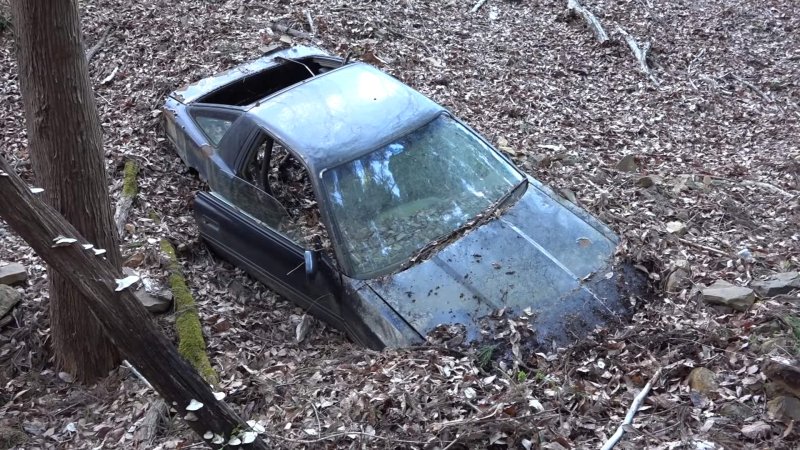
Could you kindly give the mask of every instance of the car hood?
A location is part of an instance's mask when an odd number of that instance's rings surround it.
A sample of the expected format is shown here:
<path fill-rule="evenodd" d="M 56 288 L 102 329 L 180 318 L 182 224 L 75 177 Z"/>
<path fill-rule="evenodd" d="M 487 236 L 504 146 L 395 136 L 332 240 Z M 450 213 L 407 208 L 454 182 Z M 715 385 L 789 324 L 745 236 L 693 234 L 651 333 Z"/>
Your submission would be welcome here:
<path fill-rule="evenodd" d="M 620 270 L 612 266 L 617 239 L 604 225 L 570 203 L 556 198 L 549 189 L 532 179 L 525 194 L 499 217 L 469 232 L 425 260 L 398 273 L 368 281 L 369 286 L 418 332 L 424 336 L 441 324 L 464 324 L 469 339 L 480 338 L 481 319 L 502 308 L 511 313 L 529 312 L 539 341 L 564 343 L 600 324 L 618 317 L 627 302 Z"/>

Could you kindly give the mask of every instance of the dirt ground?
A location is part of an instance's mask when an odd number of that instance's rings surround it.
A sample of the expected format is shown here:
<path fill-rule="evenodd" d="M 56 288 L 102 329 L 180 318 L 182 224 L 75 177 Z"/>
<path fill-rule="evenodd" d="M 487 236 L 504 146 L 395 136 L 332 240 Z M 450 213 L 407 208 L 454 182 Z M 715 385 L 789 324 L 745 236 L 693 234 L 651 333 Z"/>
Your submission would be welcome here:
<path fill-rule="evenodd" d="M 794 362 L 800 336 L 800 299 L 796 294 L 760 300 L 743 313 L 703 304 L 699 289 L 719 279 L 743 286 L 768 274 L 800 269 L 800 17 L 789 0 L 649 0 L 585 1 L 611 37 L 601 46 L 580 16 L 569 13 L 566 0 L 488 0 L 474 13 L 472 0 L 357 2 L 305 0 L 288 1 L 86 0 L 81 3 L 87 48 L 104 39 L 89 64 L 102 120 L 112 192 L 118 198 L 125 159 L 141 162 L 140 189 L 122 243 L 125 256 L 143 260 L 136 270 L 158 281 L 165 278 L 157 243 L 165 236 L 177 247 L 190 286 L 198 302 L 211 357 L 229 401 L 241 415 L 266 426 L 265 438 L 275 448 L 598 448 L 619 426 L 637 392 L 660 371 L 644 404 L 616 448 L 797 448 L 800 407 L 788 400 L 782 409 L 769 402 L 782 395 L 765 366 L 774 361 Z M 598 331 L 571 347 L 522 352 L 512 363 L 495 356 L 491 348 L 449 348 L 444 337 L 431 337 L 431 347 L 377 353 L 353 346 L 342 334 L 316 322 L 303 342 L 294 340 L 303 313 L 207 250 L 198 239 L 191 212 L 192 196 L 204 186 L 185 169 L 163 137 L 158 109 L 168 91 L 258 56 L 264 48 L 281 40 L 318 46 L 374 64 L 449 108 L 507 152 L 521 167 L 609 224 L 622 238 L 619 252 L 646 270 L 658 293 L 639 305 L 631 323 Z M 51 364 L 45 267 L 26 245 L 0 221 L 0 260 L 24 262 L 30 277 L 12 323 L 0 330 L 0 431 L 0 448 L 13 431 L 24 448 L 203 448 L 202 442 L 174 417 L 163 420 L 153 441 L 142 441 L 142 419 L 157 396 L 124 367 L 96 386 L 79 386 Z M 31 181 L 11 32 L 0 33 L 0 151 Z M 522 320 L 502 319 L 497 338 L 517 346 L 531 333 Z M 620 28 L 649 50 L 646 75 L 620 33 Z M 662 288 L 677 263 L 691 272 L 670 294 Z M 706 388 L 690 388 L 686 378 L 699 366 L 711 371 Z M 270 30 L 276 22 L 313 34 L 313 38 L 291 38 Z M 170 335 L 173 320 L 168 313 L 157 320 Z"/>

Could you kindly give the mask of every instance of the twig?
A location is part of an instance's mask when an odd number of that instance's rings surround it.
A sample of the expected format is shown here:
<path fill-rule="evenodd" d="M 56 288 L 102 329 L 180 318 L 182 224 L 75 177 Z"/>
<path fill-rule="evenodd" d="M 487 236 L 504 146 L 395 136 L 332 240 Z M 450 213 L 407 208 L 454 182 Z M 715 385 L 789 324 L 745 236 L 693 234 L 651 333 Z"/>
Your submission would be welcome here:
<path fill-rule="evenodd" d="M 289 26 L 276 23 L 272 23 L 271 28 L 275 31 L 280 33 L 284 33 L 290 36 L 298 38 L 308 39 L 312 39 L 312 36 L 305 32 L 289 27 Z"/>
<path fill-rule="evenodd" d="M 601 450 L 610 450 L 613 448 L 623 435 L 625 431 L 625 427 L 631 424 L 635 415 L 655 382 L 659 378 L 662 369 L 660 367 L 634 399 L 621 425 L 619 426 L 614 434 L 601 448 Z"/>
<path fill-rule="evenodd" d="M 720 256 L 728 256 L 728 253 L 711 247 L 706 246 L 687 240 L 683 238 L 677 237 L 678 241 L 691 246 L 711 252 Z"/>
<path fill-rule="evenodd" d="M 794 198 L 796 195 L 786 191 L 770 183 L 751 180 L 731 180 L 719 177 L 712 177 L 714 181 L 711 183 L 718 184 L 715 182 L 735 184 L 739 183 L 743 185 L 750 186 L 760 187 L 767 190 L 780 194 L 790 199 Z"/>
<path fill-rule="evenodd" d="M 568 0 L 567 6 L 569 10 L 577 13 L 581 15 L 587 23 L 587 24 L 593 31 L 599 43 L 602 44 L 609 40 L 608 35 L 595 15 L 589 10 L 583 6 L 581 4 L 578 0 Z"/>
<path fill-rule="evenodd" d="M 153 388 L 149 381 L 132 365 L 126 360 L 124 360 L 123 365 L 127 368 L 138 378 L 149 388 L 152 390 Z"/>
<path fill-rule="evenodd" d="M 767 103 L 773 103 L 773 100 L 768 97 L 768 96 L 752 83 L 736 75 L 732 75 L 735 79 L 743 84 L 755 93 Z"/>
<path fill-rule="evenodd" d="M 101 37 L 86 53 L 86 58 L 87 64 L 99 50 L 105 42 L 112 31 L 112 27 L 109 26 Z"/>
<path fill-rule="evenodd" d="M 647 54 L 650 48 L 650 42 L 645 42 L 640 46 L 636 39 L 628 33 L 618 24 L 615 29 L 622 35 L 638 62 L 643 73 L 645 73 L 655 85 L 659 85 L 658 81 L 652 73 L 647 63 Z"/>
<path fill-rule="evenodd" d="M 478 11 L 488 0 L 480 0 L 472 7 L 471 12 L 472 13 L 474 13 Z"/>
<path fill-rule="evenodd" d="M 278 434 L 266 433 L 267 436 L 293 443 L 308 444 L 313 444 L 322 442 L 326 440 L 342 437 L 358 436 L 368 438 L 372 438 L 389 442 L 405 443 L 409 444 L 424 445 L 429 442 L 398 439 L 379 435 L 356 431 L 344 431 L 326 435 L 313 439 L 298 439 L 280 435 Z"/>
<path fill-rule="evenodd" d="M 431 50 L 424 41 L 420 39 L 413 36 L 407 35 L 396 30 L 392 29 L 388 29 L 388 31 L 400 37 L 409 39 L 414 40 L 420 43 L 424 48 L 428 54 L 429 55 L 433 55 L 433 52 Z"/>
<path fill-rule="evenodd" d="M 316 29 L 314 24 L 313 19 L 309 10 L 305 10 L 305 14 L 309 25 L 310 31 L 312 36 L 316 35 Z"/>

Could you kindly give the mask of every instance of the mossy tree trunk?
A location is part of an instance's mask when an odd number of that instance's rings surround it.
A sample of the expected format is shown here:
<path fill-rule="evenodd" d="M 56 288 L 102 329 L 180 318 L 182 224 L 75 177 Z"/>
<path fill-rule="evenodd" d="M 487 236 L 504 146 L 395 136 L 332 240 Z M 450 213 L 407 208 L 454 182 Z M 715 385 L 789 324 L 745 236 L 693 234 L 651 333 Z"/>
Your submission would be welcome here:
<path fill-rule="evenodd" d="M 11 4 L 14 23 L 20 87 L 25 113 L 31 161 L 38 185 L 44 189 L 43 198 L 80 231 L 92 244 L 107 251 L 106 256 L 115 270 L 119 270 L 121 259 L 111 211 L 99 118 L 88 74 L 88 67 L 82 44 L 77 0 L 13 0 Z M 57 365 L 80 380 L 90 382 L 106 375 L 121 362 L 118 352 L 89 311 L 81 294 L 58 272 L 49 269 L 51 330 Z"/>

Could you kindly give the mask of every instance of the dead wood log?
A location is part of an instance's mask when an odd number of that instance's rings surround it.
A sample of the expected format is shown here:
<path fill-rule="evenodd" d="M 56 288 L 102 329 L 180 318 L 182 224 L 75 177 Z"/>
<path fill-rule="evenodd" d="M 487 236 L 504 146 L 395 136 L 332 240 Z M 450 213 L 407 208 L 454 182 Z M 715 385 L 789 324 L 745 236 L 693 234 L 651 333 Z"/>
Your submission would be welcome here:
<path fill-rule="evenodd" d="M 609 40 L 609 37 L 599 20 L 590 10 L 585 7 L 577 0 L 568 0 L 567 6 L 569 10 L 582 16 L 583 18 L 594 33 L 599 43 L 603 44 Z"/>
<path fill-rule="evenodd" d="M 91 48 L 87 50 L 86 54 L 86 58 L 87 64 L 99 50 L 103 45 L 112 31 L 110 26 L 101 37 Z"/>
<path fill-rule="evenodd" d="M 177 410 L 191 428 L 208 441 L 217 438 L 214 446 L 218 448 L 229 441 L 234 433 L 240 433 L 250 428 L 228 405 L 218 400 L 206 382 L 178 353 L 170 341 L 157 329 L 144 308 L 130 290 L 124 288 L 116 281 L 118 273 L 109 261 L 93 249 L 83 236 L 54 209 L 35 196 L 4 159 L 0 156 L 0 215 L 33 249 L 49 266 L 57 271 L 83 295 L 89 310 L 125 358 L 138 369 L 164 399 Z M 256 439 L 244 448 L 268 449 L 262 440 Z M 200 406 L 193 411 L 186 410 L 189 405 Z"/>
<path fill-rule="evenodd" d="M 312 36 L 304 31 L 298 30 L 282 24 L 278 23 L 271 23 L 271 29 L 277 32 L 286 34 L 293 37 L 312 40 Z"/>
<path fill-rule="evenodd" d="M 167 418 L 168 408 L 163 399 L 159 399 L 151 404 L 141 421 L 134 435 L 135 439 L 139 443 L 138 448 L 143 449 L 151 449 L 157 435 L 159 426 Z"/>
<path fill-rule="evenodd" d="M 641 69 L 655 85 L 659 84 L 648 65 L 647 60 L 647 54 L 650 48 L 650 42 L 645 42 L 640 46 L 636 39 L 624 30 L 621 26 L 617 25 L 617 31 L 622 35 L 639 64 Z"/>
<path fill-rule="evenodd" d="M 480 0 L 472 7 L 471 12 L 472 13 L 474 13 L 478 11 L 488 0 Z"/>
<path fill-rule="evenodd" d="M 122 190 L 120 197 L 114 216 L 115 223 L 119 236 L 123 236 L 124 226 L 138 190 L 137 182 L 138 168 L 137 162 L 129 159 L 125 163 L 123 171 L 123 183 Z"/>

